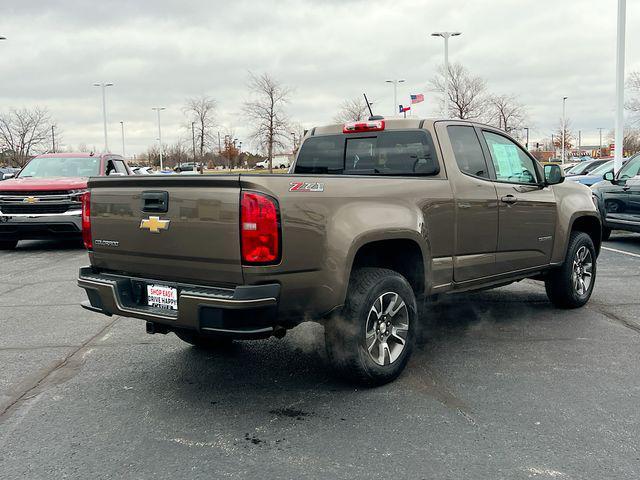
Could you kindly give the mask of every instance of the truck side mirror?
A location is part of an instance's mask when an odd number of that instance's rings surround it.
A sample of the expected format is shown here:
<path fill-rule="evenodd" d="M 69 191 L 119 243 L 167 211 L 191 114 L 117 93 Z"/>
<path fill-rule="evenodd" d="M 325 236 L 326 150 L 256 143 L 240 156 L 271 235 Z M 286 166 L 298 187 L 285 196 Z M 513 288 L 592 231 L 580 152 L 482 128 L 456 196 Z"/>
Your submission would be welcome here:
<path fill-rule="evenodd" d="M 545 164 L 544 167 L 544 177 L 546 185 L 553 185 L 562 183 L 565 179 L 563 170 L 559 165 L 553 164 Z"/>
<path fill-rule="evenodd" d="M 611 171 L 604 173 L 603 179 L 609 181 L 613 183 L 615 183 L 615 177 L 613 172 Z"/>

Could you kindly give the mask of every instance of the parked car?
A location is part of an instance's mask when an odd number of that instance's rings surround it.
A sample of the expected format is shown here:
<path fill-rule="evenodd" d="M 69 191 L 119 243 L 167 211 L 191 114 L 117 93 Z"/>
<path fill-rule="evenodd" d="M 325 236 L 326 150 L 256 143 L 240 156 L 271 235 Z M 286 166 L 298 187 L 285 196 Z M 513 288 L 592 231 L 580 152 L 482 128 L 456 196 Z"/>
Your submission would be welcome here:
<path fill-rule="evenodd" d="M 290 161 L 288 156 L 284 155 L 273 156 L 272 163 L 272 167 L 278 169 L 284 169 L 290 167 Z M 256 169 L 268 169 L 269 165 L 268 159 L 256 163 Z"/>
<path fill-rule="evenodd" d="M 87 191 L 88 178 L 92 176 L 126 176 L 132 173 L 122 156 L 110 154 L 95 155 L 91 153 L 57 153 L 41 155 L 34 158 L 23 168 L 15 178 L 3 181 L 0 185 L 0 249 L 14 249 L 19 240 L 58 237 L 80 236 L 82 230 L 81 207 L 81 198 Z"/>
<path fill-rule="evenodd" d="M 418 327 L 418 309 L 433 295 L 497 287 L 526 278 L 545 281 L 549 301 L 561 308 L 578 308 L 587 302 L 594 286 L 602 226 L 588 187 L 565 181 L 559 165 L 541 166 L 519 143 L 499 129 L 462 120 L 373 119 L 368 121 L 318 127 L 307 132 L 289 175 L 222 174 L 206 179 L 184 177 L 91 179 L 84 214 L 89 224 L 85 239 L 91 266 L 80 269 L 78 283 L 89 295 L 83 306 L 91 311 L 143 319 L 149 333 L 175 332 L 185 342 L 209 348 L 234 338 L 282 337 L 287 330 L 308 319 L 324 323 L 329 359 L 350 379 L 370 385 L 392 381 L 409 360 Z"/>
<path fill-rule="evenodd" d="M 155 173 L 152 167 L 142 166 L 138 166 L 136 167 L 132 167 L 132 170 L 133 174 L 138 175 L 151 175 Z"/>
<path fill-rule="evenodd" d="M 175 171 L 179 173 L 186 172 L 194 172 L 194 169 L 197 167 L 198 170 L 202 169 L 203 165 L 204 164 L 191 162 L 185 162 L 187 163 L 182 163 L 178 165 L 174 168 Z"/>
<path fill-rule="evenodd" d="M 19 168 L 5 167 L 0 167 L 0 181 L 9 179 L 14 177 L 20 170 Z"/>
<path fill-rule="evenodd" d="M 608 160 L 592 171 L 585 175 L 568 176 L 567 179 L 576 182 L 589 186 L 593 185 L 598 182 L 602 181 L 606 173 L 613 173 L 614 165 L 614 160 Z M 626 158 L 622 163 L 626 162 Z"/>
<path fill-rule="evenodd" d="M 640 232 L 640 153 L 629 159 L 615 176 L 612 170 L 605 173 L 603 181 L 597 183 L 592 186 L 593 195 L 603 220 L 603 231 L 602 236 L 605 241 L 609 238 L 613 229 Z"/>
<path fill-rule="evenodd" d="M 604 159 L 599 160 L 589 160 L 576 164 L 572 168 L 565 172 L 566 176 L 569 177 L 579 175 L 587 175 L 596 168 L 610 160 Z"/>

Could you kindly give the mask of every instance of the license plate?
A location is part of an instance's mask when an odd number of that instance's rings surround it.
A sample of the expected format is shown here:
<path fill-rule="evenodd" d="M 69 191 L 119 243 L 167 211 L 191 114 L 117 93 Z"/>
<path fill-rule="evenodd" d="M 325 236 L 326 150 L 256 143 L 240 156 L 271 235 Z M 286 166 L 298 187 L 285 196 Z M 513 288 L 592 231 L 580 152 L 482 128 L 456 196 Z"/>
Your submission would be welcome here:
<path fill-rule="evenodd" d="M 147 304 L 149 306 L 171 310 L 178 310 L 178 300 L 177 289 L 172 287 L 160 285 L 147 285 Z"/>

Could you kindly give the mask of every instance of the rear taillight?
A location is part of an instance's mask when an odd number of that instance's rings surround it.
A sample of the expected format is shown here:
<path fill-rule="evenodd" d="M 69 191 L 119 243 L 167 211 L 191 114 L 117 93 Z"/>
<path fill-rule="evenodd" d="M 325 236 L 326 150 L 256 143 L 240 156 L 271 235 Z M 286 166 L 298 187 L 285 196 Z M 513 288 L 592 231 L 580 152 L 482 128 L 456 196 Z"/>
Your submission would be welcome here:
<path fill-rule="evenodd" d="M 91 216 L 90 205 L 90 192 L 87 192 L 81 195 L 82 213 L 81 221 L 82 231 L 82 236 L 84 244 L 86 249 L 92 249 L 91 221 L 90 214 Z"/>
<path fill-rule="evenodd" d="M 277 263 L 280 259 L 280 231 L 278 207 L 276 201 L 267 195 L 253 192 L 241 192 L 241 241 L 242 261 L 246 264 L 270 264 Z"/>
<path fill-rule="evenodd" d="M 344 124 L 343 129 L 343 133 L 355 133 L 375 131 L 381 131 L 385 129 L 385 120 L 376 120 L 374 121 L 364 121 L 352 122 Z"/>

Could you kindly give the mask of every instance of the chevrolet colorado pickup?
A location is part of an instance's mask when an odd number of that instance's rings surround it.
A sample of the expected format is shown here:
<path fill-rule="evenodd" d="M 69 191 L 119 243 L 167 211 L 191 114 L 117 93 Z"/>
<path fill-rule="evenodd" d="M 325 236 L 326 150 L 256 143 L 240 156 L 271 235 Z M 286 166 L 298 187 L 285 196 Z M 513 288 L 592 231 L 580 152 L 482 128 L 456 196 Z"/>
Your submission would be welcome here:
<path fill-rule="evenodd" d="M 0 250 L 14 249 L 19 240 L 59 237 L 81 237 L 81 204 L 80 197 L 87 189 L 88 177 L 104 175 L 130 175 L 131 171 L 122 157 L 110 154 L 96 155 L 89 153 L 57 153 L 35 156 L 14 178 L 0 182 Z"/>
<path fill-rule="evenodd" d="M 594 286 L 601 235 L 601 220 L 588 187 L 564 180 L 559 165 L 542 166 L 519 144 L 499 129 L 465 121 L 372 118 L 368 121 L 312 128 L 307 134 L 287 175 L 234 174 L 193 177 L 142 177 L 91 179 L 83 203 L 83 231 L 91 265 L 80 269 L 78 283 L 89 296 L 83 307 L 100 313 L 145 319 L 148 333 L 170 333 L 195 346 L 213 347 L 231 339 L 278 336 L 307 319 L 324 323 L 329 360 L 349 379 L 373 386 L 397 378 L 409 359 L 420 320 L 419 312 L 433 296 L 505 285 L 528 277 L 543 281 L 550 301 L 560 308 L 578 308 L 587 302 Z"/>

